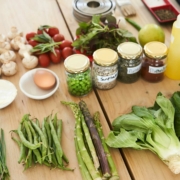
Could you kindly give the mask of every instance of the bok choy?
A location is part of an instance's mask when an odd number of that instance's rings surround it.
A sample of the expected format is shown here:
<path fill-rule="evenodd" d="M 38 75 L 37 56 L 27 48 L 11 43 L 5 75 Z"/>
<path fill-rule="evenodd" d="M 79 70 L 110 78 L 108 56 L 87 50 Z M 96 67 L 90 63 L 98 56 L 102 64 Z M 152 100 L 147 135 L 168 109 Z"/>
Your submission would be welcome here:
<path fill-rule="evenodd" d="M 113 129 L 109 134 L 106 140 L 107 145 L 114 148 L 125 148 L 129 147 L 140 150 L 147 149 L 158 155 L 161 159 L 170 169 L 174 174 L 180 173 L 180 143 L 178 138 L 176 135 L 174 127 L 174 118 L 175 110 L 170 100 L 165 97 L 161 94 L 156 97 L 155 105 L 156 103 L 156 108 L 149 108 L 137 106 L 132 106 L 132 112 L 129 113 L 116 118 L 112 123 Z"/>

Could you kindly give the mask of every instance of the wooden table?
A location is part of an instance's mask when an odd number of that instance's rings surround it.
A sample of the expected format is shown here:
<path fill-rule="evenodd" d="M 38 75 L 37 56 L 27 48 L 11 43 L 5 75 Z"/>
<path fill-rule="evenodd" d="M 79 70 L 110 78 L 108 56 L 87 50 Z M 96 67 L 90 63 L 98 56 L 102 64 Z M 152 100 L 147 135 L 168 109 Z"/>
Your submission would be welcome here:
<path fill-rule="evenodd" d="M 50 65 L 49 69 L 53 70 L 58 76 L 60 80 L 60 86 L 55 94 L 51 97 L 47 99 L 39 101 L 28 98 L 20 91 L 18 83 L 20 78 L 27 70 L 22 66 L 20 57 L 17 58 L 18 68 L 18 73 L 11 77 L 2 76 L 1 78 L 11 81 L 16 87 L 18 91 L 17 97 L 13 103 L 7 107 L 0 110 L 0 128 L 4 128 L 7 151 L 7 163 L 11 176 L 11 180 L 26 180 L 35 179 L 42 180 L 47 179 L 78 180 L 82 179 L 78 167 L 73 139 L 74 137 L 74 117 L 70 109 L 61 104 L 60 101 L 71 101 L 78 102 L 79 98 L 73 97 L 68 93 L 65 78 L 65 74 L 63 62 L 57 65 Z M 42 121 L 44 117 L 48 116 L 53 111 L 58 113 L 58 117 L 63 120 L 63 138 L 62 145 L 70 162 L 69 168 L 75 168 L 74 172 L 69 172 L 56 169 L 51 170 L 47 167 L 43 166 L 36 166 L 24 171 L 22 165 L 17 163 L 19 156 L 19 148 L 11 139 L 10 131 L 17 128 L 20 121 L 24 114 L 28 113 Z M 46 24 L 57 26 L 66 39 L 73 40 L 75 36 L 75 31 L 78 26 L 78 23 L 73 16 L 72 11 L 72 1 L 62 0 L 45 0 L 41 1 L 31 0 L 15 0 L 5 0 L 7 1 L 0 0 L 0 33 L 7 34 L 11 27 L 15 26 L 25 34 L 32 31 L 36 31 L 38 26 Z M 175 91 L 179 90 L 179 81 L 174 81 L 166 78 L 161 82 L 153 84 L 140 79 L 136 83 L 130 84 L 125 84 L 118 82 L 116 87 L 108 91 L 95 90 L 87 96 L 83 98 L 87 103 L 91 113 L 100 112 L 101 116 L 101 122 L 106 137 L 110 130 L 109 124 L 119 115 L 129 112 L 132 105 L 139 105 L 148 106 L 152 105 L 158 92 L 161 91 L 164 95 L 169 96 Z M 139 151 L 131 149 L 123 149 L 119 151 L 118 149 L 110 149 L 117 167 L 121 180 L 128 180 L 132 179 L 139 180 L 176 180 L 180 179 L 180 175 L 176 175 L 172 174 L 166 165 L 155 155 L 149 151 Z M 138 14 L 133 19 L 143 26 L 148 23 L 158 23 L 156 21 L 140 0 L 132 1 L 132 2 Z M 172 24 L 161 25 L 165 32 L 167 46 L 169 43 Z M 128 28 L 136 37 L 138 33 L 133 27 L 127 25 Z M 115 12 L 115 16 L 122 16 L 118 6 Z M 179 8 L 175 1 L 171 0 L 174 4 Z"/>

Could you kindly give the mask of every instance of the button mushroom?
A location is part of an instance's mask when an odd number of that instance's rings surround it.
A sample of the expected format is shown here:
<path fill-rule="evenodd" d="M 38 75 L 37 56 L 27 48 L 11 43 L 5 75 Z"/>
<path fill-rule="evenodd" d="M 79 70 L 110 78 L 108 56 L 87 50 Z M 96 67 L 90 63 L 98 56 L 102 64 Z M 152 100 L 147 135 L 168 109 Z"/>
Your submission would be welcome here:
<path fill-rule="evenodd" d="M 10 61 L 10 62 L 3 64 L 1 68 L 2 70 L 2 74 L 4 74 L 6 76 L 11 76 L 15 74 L 16 74 L 17 70 L 17 65 L 14 61 Z"/>
<path fill-rule="evenodd" d="M 20 48 L 20 44 L 24 43 L 24 45 L 26 41 L 24 37 L 18 36 L 15 37 L 15 38 L 10 41 L 12 42 L 10 42 L 13 49 L 15 50 L 19 50 Z"/>
<path fill-rule="evenodd" d="M 36 67 L 38 64 L 38 58 L 35 56 L 33 56 L 27 53 L 22 54 L 24 55 L 24 57 L 22 61 L 23 66 L 28 69 L 32 69 Z"/>
<path fill-rule="evenodd" d="M 24 58 L 24 54 L 29 53 L 27 54 L 31 54 L 31 50 L 33 47 L 31 45 L 27 44 L 20 44 L 19 46 L 20 48 L 18 52 L 21 57 Z"/>
<path fill-rule="evenodd" d="M 4 42 L 9 40 L 8 39 L 4 34 L 0 34 L 0 42 Z"/>
<path fill-rule="evenodd" d="M 23 33 L 18 30 L 17 27 L 11 27 L 10 33 L 9 31 L 7 35 L 10 40 L 11 40 L 18 36 L 23 36 Z"/>
<path fill-rule="evenodd" d="M 0 41 L 0 53 L 2 53 L 6 51 L 11 49 L 11 46 L 9 42 L 4 41 Z"/>
<path fill-rule="evenodd" d="M 14 51 L 10 50 L 9 50 L 5 52 L 0 55 L 0 62 L 4 64 L 5 63 L 7 63 L 11 61 L 15 61 L 16 59 L 16 55 Z"/>

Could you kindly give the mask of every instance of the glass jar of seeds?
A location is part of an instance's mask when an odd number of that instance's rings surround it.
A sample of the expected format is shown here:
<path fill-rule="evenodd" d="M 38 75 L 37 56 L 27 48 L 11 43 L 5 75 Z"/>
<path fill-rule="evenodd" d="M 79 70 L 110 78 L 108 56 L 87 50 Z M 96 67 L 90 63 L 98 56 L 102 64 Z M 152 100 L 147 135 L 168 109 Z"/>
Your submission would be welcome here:
<path fill-rule="evenodd" d="M 118 69 L 118 80 L 125 83 L 132 83 L 136 81 L 137 81 L 140 76 L 140 72 L 142 61 L 142 48 L 139 44 L 132 42 L 123 42 L 125 43 L 121 43 L 117 48 L 119 56 Z"/>
<path fill-rule="evenodd" d="M 107 48 L 103 48 L 96 50 L 93 54 L 93 61 L 94 59 L 92 66 L 92 74 L 94 86 L 99 89 L 101 89 L 105 90 L 113 88 L 116 84 L 116 81 L 118 73 L 118 66 L 117 62 L 118 60 L 118 56 L 117 52 L 111 49 Z"/>
<path fill-rule="evenodd" d="M 68 90 L 71 95 L 78 96 L 83 96 L 88 94 L 92 89 L 92 80 L 90 64 L 89 58 L 87 56 L 80 54 L 73 54 L 65 59 L 64 64 L 66 71 L 66 78 L 67 82 Z"/>

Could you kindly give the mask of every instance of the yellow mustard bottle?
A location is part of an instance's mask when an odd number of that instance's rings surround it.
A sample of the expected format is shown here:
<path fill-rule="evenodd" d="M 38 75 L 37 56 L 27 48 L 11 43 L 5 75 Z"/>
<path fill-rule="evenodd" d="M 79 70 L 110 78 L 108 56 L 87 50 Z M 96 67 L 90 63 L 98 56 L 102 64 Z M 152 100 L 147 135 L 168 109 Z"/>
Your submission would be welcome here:
<path fill-rule="evenodd" d="M 165 72 L 165 74 L 168 78 L 176 80 L 180 80 L 180 14 L 179 16 L 178 14 L 177 19 L 173 24 L 171 36 L 171 40 L 168 52 L 167 59 L 167 66 Z"/>

